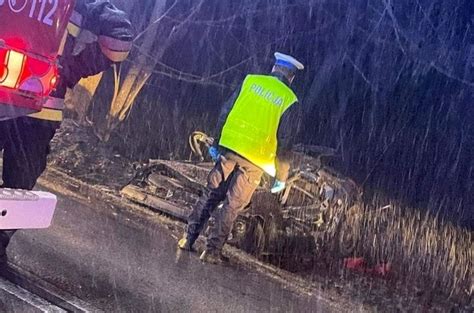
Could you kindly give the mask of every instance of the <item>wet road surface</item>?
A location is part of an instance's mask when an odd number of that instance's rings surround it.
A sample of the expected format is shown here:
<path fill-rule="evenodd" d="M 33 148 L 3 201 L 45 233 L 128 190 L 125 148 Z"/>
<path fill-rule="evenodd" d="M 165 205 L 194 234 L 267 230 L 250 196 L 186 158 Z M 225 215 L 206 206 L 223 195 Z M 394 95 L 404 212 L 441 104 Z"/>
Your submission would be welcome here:
<path fill-rule="evenodd" d="M 95 203 L 88 205 L 60 197 L 53 226 L 46 230 L 29 230 L 17 232 L 9 248 L 9 258 L 14 265 L 33 273 L 49 283 L 88 303 L 91 309 L 111 312 L 329 312 L 334 311 L 328 304 L 317 297 L 296 294 L 272 279 L 236 264 L 224 265 L 210 265 L 201 263 L 195 253 L 176 253 L 176 240 L 169 229 L 158 223 L 132 221 L 122 214 L 117 214 L 111 205 Z M 18 299 L 7 306 L 21 308 L 22 301 Z"/>
<path fill-rule="evenodd" d="M 2 278 L 0 278 L 0 312 L 20 312 L 24 313 L 43 312 L 49 312 L 53 313 L 66 312 L 60 308 L 55 306 L 49 302 Z"/>

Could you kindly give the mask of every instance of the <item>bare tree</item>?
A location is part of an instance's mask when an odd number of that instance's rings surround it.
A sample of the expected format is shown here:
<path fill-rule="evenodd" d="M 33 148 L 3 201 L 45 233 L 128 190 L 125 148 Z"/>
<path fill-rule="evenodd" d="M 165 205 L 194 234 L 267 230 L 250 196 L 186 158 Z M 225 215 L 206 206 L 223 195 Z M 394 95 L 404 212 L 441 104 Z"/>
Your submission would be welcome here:
<path fill-rule="evenodd" d="M 130 66 L 125 76 L 122 78 L 122 72 L 119 67 L 114 67 L 115 89 L 110 108 L 104 123 L 99 123 L 95 129 L 96 134 L 102 141 L 108 141 L 111 133 L 121 121 L 125 119 L 129 112 L 136 98 L 145 84 L 152 74 L 156 66 L 160 61 L 166 51 L 169 47 L 182 39 L 188 32 L 188 24 L 199 10 L 204 1 L 201 0 L 197 5 L 193 6 L 185 19 L 174 25 L 169 33 L 165 28 L 160 28 L 163 20 L 167 18 L 170 13 L 175 8 L 177 1 L 166 9 L 166 0 L 157 0 L 154 5 L 149 25 L 136 36 L 134 47 L 137 51 L 132 59 L 129 60 Z"/>

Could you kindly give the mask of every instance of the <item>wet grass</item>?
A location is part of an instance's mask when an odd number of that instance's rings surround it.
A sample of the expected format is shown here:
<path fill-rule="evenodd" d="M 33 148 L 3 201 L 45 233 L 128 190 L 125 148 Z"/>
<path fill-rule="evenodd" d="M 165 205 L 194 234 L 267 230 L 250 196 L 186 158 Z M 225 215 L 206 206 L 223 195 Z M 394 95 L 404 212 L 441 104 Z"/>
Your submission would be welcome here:
<path fill-rule="evenodd" d="M 421 210 L 410 209 L 395 205 L 377 210 L 367 207 L 363 210 L 363 214 L 350 216 L 343 230 L 358 240 L 357 254 L 369 259 L 374 264 L 385 262 L 391 263 L 393 278 L 406 286 L 418 286 L 424 289 L 441 291 L 444 295 L 466 304 L 472 298 L 473 290 L 473 244 L 472 231 L 463 229 Z"/>

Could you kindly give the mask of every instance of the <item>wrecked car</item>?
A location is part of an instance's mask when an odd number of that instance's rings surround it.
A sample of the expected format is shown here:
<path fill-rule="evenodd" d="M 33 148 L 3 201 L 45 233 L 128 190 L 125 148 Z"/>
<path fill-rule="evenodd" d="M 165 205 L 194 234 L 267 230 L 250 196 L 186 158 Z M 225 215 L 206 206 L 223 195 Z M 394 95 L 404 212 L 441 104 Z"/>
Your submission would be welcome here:
<path fill-rule="evenodd" d="M 267 258 L 291 256 L 306 257 L 313 257 L 322 251 L 330 251 L 344 257 L 352 254 L 357 244 L 356 234 L 351 231 L 361 212 L 360 202 L 361 194 L 360 188 L 350 179 L 342 176 L 330 167 L 325 165 L 327 158 L 335 157 L 335 149 L 316 146 L 296 146 L 294 153 L 294 164 L 285 190 L 279 195 L 270 194 L 271 177 L 265 176 L 248 206 L 235 221 L 228 243 L 260 258 Z M 190 160 L 186 161 L 152 160 L 138 169 L 136 174 L 129 184 L 122 189 L 122 194 L 127 198 L 184 221 L 201 194 L 206 182 L 206 178 L 213 164 L 207 161 L 202 148 L 212 142 L 212 138 L 201 132 L 195 132 L 188 138 L 192 153 Z"/>

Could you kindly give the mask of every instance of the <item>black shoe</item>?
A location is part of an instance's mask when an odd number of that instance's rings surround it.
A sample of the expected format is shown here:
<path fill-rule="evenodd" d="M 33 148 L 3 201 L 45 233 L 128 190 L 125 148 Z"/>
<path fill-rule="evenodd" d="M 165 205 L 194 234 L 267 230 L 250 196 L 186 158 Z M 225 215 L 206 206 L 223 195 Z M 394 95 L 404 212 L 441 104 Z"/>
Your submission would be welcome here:
<path fill-rule="evenodd" d="M 224 256 L 221 252 L 219 252 L 212 250 L 203 250 L 205 251 L 201 254 L 200 259 L 203 262 L 213 264 L 220 264 L 229 262 L 229 258 Z"/>
<path fill-rule="evenodd" d="M 179 249 L 192 252 L 195 252 L 195 250 L 193 247 L 193 243 L 185 236 L 179 240 L 177 245 Z"/>

